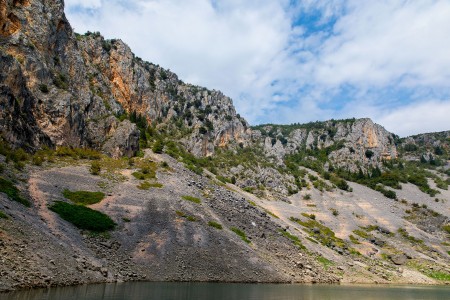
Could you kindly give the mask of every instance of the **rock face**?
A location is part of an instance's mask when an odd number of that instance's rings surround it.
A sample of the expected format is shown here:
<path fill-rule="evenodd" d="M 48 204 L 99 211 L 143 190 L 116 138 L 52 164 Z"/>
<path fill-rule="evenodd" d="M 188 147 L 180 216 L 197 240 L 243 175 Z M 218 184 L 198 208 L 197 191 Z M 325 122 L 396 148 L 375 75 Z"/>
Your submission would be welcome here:
<path fill-rule="evenodd" d="M 92 92 L 100 97 L 113 112 L 120 113 L 122 108 L 127 112 L 143 116 L 151 124 L 162 126 L 169 124 L 175 124 L 179 132 L 186 131 L 181 140 L 189 151 L 198 156 L 208 156 L 214 153 L 214 146 L 225 147 L 231 142 L 247 144 L 248 137 L 250 133 L 249 127 L 246 121 L 237 115 L 231 100 L 218 91 L 214 91 L 184 83 L 178 79 L 177 75 L 156 65 L 143 61 L 132 53 L 128 46 L 119 40 L 105 40 L 97 33 L 88 33 L 82 36 L 76 36 L 86 65 L 90 88 Z"/>
<path fill-rule="evenodd" d="M 397 158 L 397 149 L 395 143 L 397 137 L 369 119 L 352 119 L 348 120 L 318 122 L 300 125 L 290 125 L 286 126 L 278 125 L 265 125 L 254 128 L 261 131 L 260 143 L 263 147 L 267 155 L 277 158 L 280 163 L 287 154 L 293 154 L 300 151 L 328 149 L 327 155 L 331 162 L 336 167 L 342 167 L 354 172 L 360 168 L 367 169 L 370 167 L 376 167 L 381 165 L 382 161 Z"/>
<path fill-rule="evenodd" d="M 76 35 L 65 17 L 63 1 L 29 0 L 2 0 L 0 12 L 0 43 L 1 47 L 0 84 L 0 132 L 14 146 L 19 146 L 34 150 L 44 145 L 57 146 L 89 147 L 103 150 L 112 155 L 133 154 L 139 147 L 138 141 L 139 131 L 135 125 L 128 123 L 122 124 L 116 116 L 134 113 L 143 117 L 151 124 L 163 126 L 169 123 L 174 124 L 185 134 L 180 139 L 194 155 L 212 155 L 215 146 L 225 147 L 231 142 L 246 144 L 250 131 L 246 122 L 237 115 L 230 99 L 220 92 L 185 84 L 173 73 L 135 57 L 127 45 L 118 40 L 105 41 L 99 34 Z"/>

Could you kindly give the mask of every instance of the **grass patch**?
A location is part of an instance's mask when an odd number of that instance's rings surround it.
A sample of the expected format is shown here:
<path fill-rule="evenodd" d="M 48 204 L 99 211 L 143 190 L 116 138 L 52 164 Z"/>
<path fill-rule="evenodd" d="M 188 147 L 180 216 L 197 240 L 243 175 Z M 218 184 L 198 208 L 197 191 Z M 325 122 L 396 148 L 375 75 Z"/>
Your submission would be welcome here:
<path fill-rule="evenodd" d="M 285 237 L 291 240 L 293 244 L 297 246 L 301 249 L 306 249 L 306 247 L 302 244 L 300 240 L 297 236 L 293 235 L 287 231 L 280 229 L 279 232 Z"/>
<path fill-rule="evenodd" d="M 352 243 L 356 244 L 360 244 L 359 240 L 354 236 L 352 235 L 350 235 L 349 238 Z"/>
<path fill-rule="evenodd" d="M 443 226 L 442 225 L 442 229 L 446 232 L 450 234 L 450 224 L 447 224 Z"/>
<path fill-rule="evenodd" d="M 163 186 L 163 184 L 159 183 L 151 183 L 147 181 L 145 181 L 136 186 L 138 187 L 136 188 L 143 190 L 147 190 L 151 188 L 162 188 Z"/>
<path fill-rule="evenodd" d="M 450 281 L 450 274 L 446 272 L 438 271 L 429 270 L 431 271 L 427 272 L 426 271 L 426 275 L 434 279 L 441 281 Z"/>
<path fill-rule="evenodd" d="M 63 219 L 71 223 L 77 227 L 81 229 L 88 230 L 96 232 L 102 232 L 114 229 L 116 224 L 110 217 L 105 214 L 100 212 L 81 205 L 76 205 L 58 201 L 49 207 L 49 209 L 56 213 Z"/>
<path fill-rule="evenodd" d="M 334 265 L 334 262 L 333 262 L 322 256 L 319 256 L 316 258 L 319 263 L 322 264 L 325 270 L 328 270 L 330 266 Z"/>
<path fill-rule="evenodd" d="M 412 261 L 408 263 L 408 267 L 409 266 L 415 269 L 429 277 L 440 281 L 450 281 L 450 273 L 440 270 L 434 270 L 429 267 L 431 266 L 428 266 L 419 262 L 415 261 Z"/>
<path fill-rule="evenodd" d="M 223 226 L 222 225 L 218 223 L 213 221 L 209 221 L 208 224 L 210 226 L 215 228 L 219 230 L 222 230 L 223 228 Z"/>
<path fill-rule="evenodd" d="M 422 244 L 424 243 L 423 240 L 418 239 L 413 236 L 409 235 L 409 234 L 405 229 L 401 228 L 399 228 L 398 231 L 399 234 L 404 238 L 412 243 L 417 244 Z"/>
<path fill-rule="evenodd" d="M 247 238 L 245 233 L 239 229 L 234 227 L 231 227 L 230 230 L 237 234 L 242 240 L 248 244 L 249 244 L 252 242 Z"/>
<path fill-rule="evenodd" d="M 303 221 L 300 219 L 293 217 L 290 218 L 290 220 L 299 224 L 305 227 L 305 231 L 309 233 L 309 235 L 319 242 L 323 245 L 331 248 L 338 247 L 344 249 L 348 248 L 345 242 L 341 239 L 336 237 L 334 232 L 331 229 L 311 218 L 311 215 L 307 215 L 310 217 L 307 221 Z"/>
<path fill-rule="evenodd" d="M 9 218 L 8 215 L 1 211 L 0 212 L 0 219 L 8 219 Z"/>
<path fill-rule="evenodd" d="M 63 195 L 65 198 L 70 200 L 76 204 L 84 205 L 88 205 L 95 204 L 100 202 L 105 198 L 105 194 L 101 192 L 79 191 L 77 191 L 73 192 L 67 189 L 63 190 Z"/>
<path fill-rule="evenodd" d="M 177 210 L 176 213 L 178 216 L 186 219 L 189 221 L 194 222 L 198 221 L 197 220 L 195 217 L 188 215 L 187 215 L 183 212 Z"/>
<path fill-rule="evenodd" d="M 185 196 L 187 195 L 183 196 L 182 195 L 182 199 L 183 199 L 187 201 L 188 201 L 198 204 L 202 203 L 201 202 L 201 200 L 199 198 L 191 196 Z"/>
<path fill-rule="evenodd" d="M 356 235 L 364 239 L 368 239 L 370 236 L 367 232 L 367 231 L 359 229 L 354 230 L 352 232 Z"/>
<path fill-rule="evenodd" d="M 263 208 L 266 213 L 273 217 L 277 219 L 279 219 L 279 216 L 278 216 L 269 210 L 265 208 Z"/>
<path fill-rule="evenodd" d="M 139 168 L 139 170 L 132 173 L 132 174 L 136 179 L 141 180 L 155 179 L 156 177 L 157 164 L 151 161 L 139 160 L 135 163 Z"/>
<path fill-rule="evenodd" d="M 20 193 L 16 186 L 10 181 L 5 179 L 2 177 L 0 177 L 0 192 L 5 193 L 8 197 L 8 198 L 12 200 L 20 203 L 27 207 L 31 207 L 31 203 L 20 195 Z"/>

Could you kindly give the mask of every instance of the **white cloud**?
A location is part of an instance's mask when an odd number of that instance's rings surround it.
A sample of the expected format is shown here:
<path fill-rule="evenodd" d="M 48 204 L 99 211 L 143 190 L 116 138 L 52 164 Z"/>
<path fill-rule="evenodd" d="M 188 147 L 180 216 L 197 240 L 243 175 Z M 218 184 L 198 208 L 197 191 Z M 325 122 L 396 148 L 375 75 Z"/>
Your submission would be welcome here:
<path fill-rule="evenodd" d="M 294 122 L 343 117 L 371 117 L 392 130 L 407 134 L 437 130 L 450 129 L 450 121 L 428 114 L 416 114 L 417 109 L 432 104 L 438 105 L 440 112 L 450 114 L 450 65 L 448 29 L 450 25 L 450 2 L 443 0 L 392 1 L 328 0 L 304 0 L 297 3 L 286 0 L 269 1 L 259 0 L 108 0 L 66 0 L 68 17 L 77 32 L 99 31 L 108 38 L 121 38 L 142 58 L 171 69 L 185 81 L 221 90 L 233 98 L 238 111 L 251 122 Z"/>
<path fill-rule="evenodd" d="M 409 105 L 389 111 L 384 114 L 380 114 L 373 119 L 384 126 L 388 130 L 402 136 L 407 136 L 419 133 L 421 133 L 450 130 L 450 119 L 449 115 L 450 109 L 450 101 L 437 101 L 433 100 L 421 103 Z"/>
<path fill-rule="evenodd" d="M 84 8 L 88 8 L 93 9 L 102 7 L 101 6 L 102 0 L 65 0 L 66 4 L 71 7 L 76 7 L 76 6 Z"/>

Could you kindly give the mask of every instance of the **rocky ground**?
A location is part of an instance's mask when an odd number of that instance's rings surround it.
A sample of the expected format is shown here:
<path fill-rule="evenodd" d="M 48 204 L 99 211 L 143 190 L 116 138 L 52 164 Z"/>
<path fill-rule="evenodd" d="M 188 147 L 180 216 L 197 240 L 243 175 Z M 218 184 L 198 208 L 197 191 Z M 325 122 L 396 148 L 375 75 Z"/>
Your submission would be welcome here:
<path fill-rule="evenodd" d="M 138 190 L 139 181 L 131 175 L 133 169 L 119 170 L 121 177 L 105 175 L 99 176 L 90 175 L 88 165 L 60 163 L 44 168 L 30 167 L 29 174 L 25 175 L 22 182 L 23 194 L 28 193 L 33 205 L 27 210 L 20 204 L 11 201 L 2 193 L 0 197 L 0 207 L 10 218 L 0 220 L 2 263 L 0 267 L 2 291 L 17 288 L 101 282 L 136 280 L 267 282 L 338 282 L 337 269 L 326 270 L 313 258 L 317 255 L 300 249 L 280 233 L 285 229 L 262 209 L 251 205 L 246 198 L 229 188 L 217 185 L 210 178 L 199 176 L 184 168 L 182 164 L 166 156 L 150 154 L 145 160 L 166 160 L 170 168 L 158 168 L 156 180 L 164 186 L 147 190 Z M 47 208 L 55 200 L 67 201 L 62 195 L 63 189 L 95 191 L 103 191 L 108 195 L 101 203 L 90 206 L 111 216 L 119 226 L 109 234 L 94 234 L 80 231 Z M 234 227 L 242 230 L 251 242 L 247 243 L 229 229 Z M 201 204 L 185 201 L 181 196 L 193 196 L 201 199 Z M 223 225 L 222 231 L 207 225 L 210 220 Z M 184 217 L 176 213 L 183 212 Z"/>
<path fill-rule="evenodd" d="M 411 209 L 413 203 L 424 204 L 443 215 L 435 220 L 438 226 L 447 221 L 450 211 L 448 190 L 439 195 L 442 201 L 437 202 L 411 185 L 404 185 L 398 197 L 408 202 L 391 200 L 368 188 L 352 183 L 353 192 L 305 190 L 284 201 L 265 200 L 246 192 L 231 184 L 220 184 L 211 173 L 199 176 L 184 168 L 182 164 L 168 156 L 148 152 L 143 160 L 154 162 L 160 166 L 162 161 L 168 162 L 168 167 L 158 167 L 156 180 L 162 187 L 142 190 L 137 187 L 141 182 L 132 175 L 135 167 L 120 168 L 103 172 L 100 176 L 90 175 L 88 164 L 81 162 L 57 162 L 45 167 L 29 167 L 28 171 L 18 177 L 23 194 L 28 194 L 33 206 L 27 209 L 20 204 L 9 200 L 4 194 L 0 194 L 0 209 L 8 215 L 9 219 L 0 219 L 1 273 L 0 290 L 7 290 L 19 288 L 135 280 L 170 281 L 284 282 L 307 282 L 328 283 L 343 282 L 366 283 L 410 283 L 435 284 L 440 282 L 426 275 L 428 271 L 449 272 L 447 247 L 442 242 L 447 238 L 444 234 L 429 231 L 433 224 L 420 219 L 407 220 L 405 210 Z M 48 205 L 57 200 L 67 201 L 62 194 L 64 189 L 72 190 L 101 191 L 107 195 L 105 199 L 90 207 L 108 214 L 118 224 L 115 230 L 107 234 L 93 234 L 79 230 L 48 209 Z M 317 221 L 331 229 L 340 238 L 360 254 L 355 254 L 335 246 L 329 247 L 322 245 L 299 224 L 290 220 L 290 217 L 302 218 L 301 213 L 314 214 Z M 365 238 L 356 235 L 354 231 L 371 225 L 379 227 Z M 250 243 L 245 242 L 230 229 L 237 228 L 245 233 Z M 397 233 L 400 227 L 418 240 L 412 241 Z M 201 203 L 186 201 L 183 196 L 199 197 Z M 210 221 L 222 224 L 222 230 L 209 226 Z M 295 237 L 307 248 L 302 250 L 294 241 Z M 307 193 L 312 198 L 305 200 Z"/>

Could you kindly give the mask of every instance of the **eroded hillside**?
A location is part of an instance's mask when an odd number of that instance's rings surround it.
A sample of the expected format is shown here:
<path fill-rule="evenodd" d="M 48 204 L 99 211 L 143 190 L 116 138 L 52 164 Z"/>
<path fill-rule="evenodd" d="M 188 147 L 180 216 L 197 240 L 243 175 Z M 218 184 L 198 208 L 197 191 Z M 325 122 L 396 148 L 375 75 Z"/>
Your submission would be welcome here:
<path fill-rule="evenodd" d="M 402 139 L 368 119 L 333 120 L 306 124 L 249 126 L 236 112 L 230 99 L 220 92 L 184 83 L 173 73 L 157 65 L 141 60 L 120 40 L 106 40 L 98 33 L 75 34 L 64 16 L 63 1 L 32 0 L 24 1 L 0 0 L 0 108 L 0 252 L 0 289 L 135 280 L 278 282 L 313 282 L 448 283 L 450 251 L 449 132 L 425 134 Z"/>

